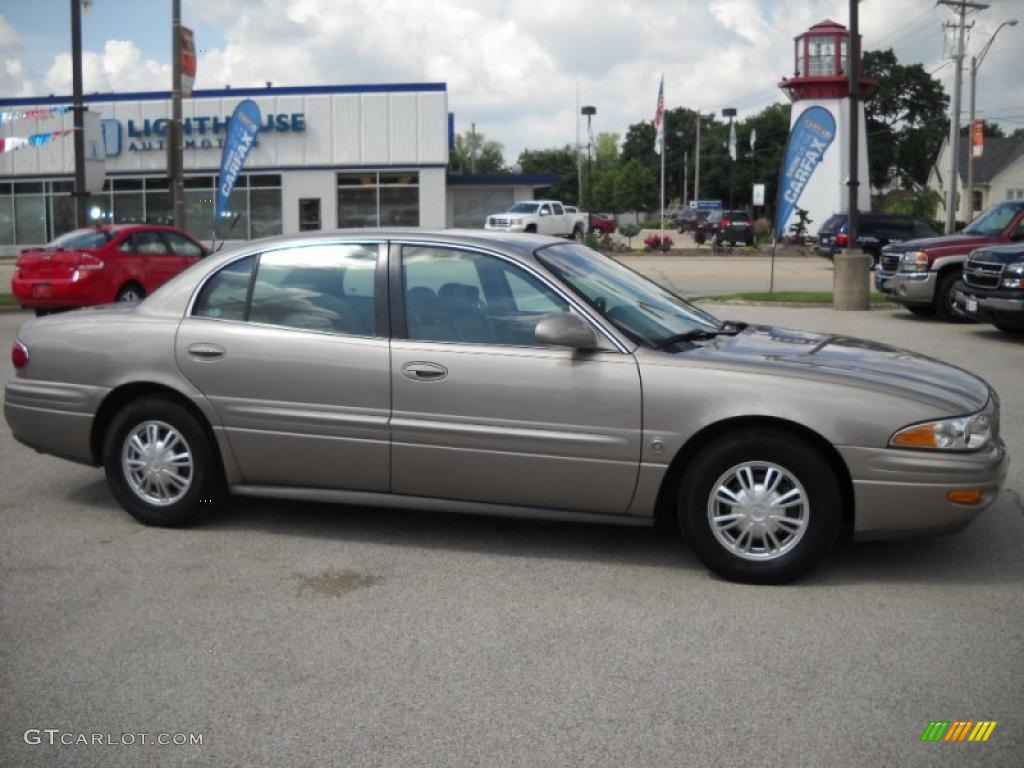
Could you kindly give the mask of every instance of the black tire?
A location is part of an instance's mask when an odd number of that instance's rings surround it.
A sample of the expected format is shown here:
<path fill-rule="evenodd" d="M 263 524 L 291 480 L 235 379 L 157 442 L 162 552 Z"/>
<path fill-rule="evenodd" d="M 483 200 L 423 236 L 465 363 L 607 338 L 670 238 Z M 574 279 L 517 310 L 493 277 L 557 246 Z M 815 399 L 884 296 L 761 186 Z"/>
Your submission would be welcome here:
<path fill-rule="evenodd" d="M 130 302 L 141 301 L 146 295 L 143 287 L 135 282 L 129 282 L 122 286 L 117 293 L 115 301 L 120 302 Z"/>
<path fill-rule="evenodd" d="M 603 230 L 596 226 L 591 228 L 590 233 L 591 234 L 596 236 L 600 236 L 603 232 Z"/>
<path fill-rule="evenodd" d="M 935 314 L 934 306 L 930 305 L 905 305 L 905 308 L 913 314 L 917 316 L 931 316 Z"/>
<path fill-rule="evenodd" d="M 146 396 L 131 402 L 115 415 L 104 437 L 103 462 L 109 487 L 117 500 L 131 515 L 144 524 L 167 527 L 183 526 L 195 522 L 223 498 L 223 483 L 216 453 L 200 423 L 186 408 L 168 399 L 156 396 Z M 136 492 L 123 467 L 122 456 L 126 442 L 134 431 L 146 422 L 158 422 L 171 427 L 182 437 L 191 456 L 192 464 L 187 490 L 175 501 L 166 505 L 152 504 Z"/>
<path fill-rule="evenodd" d="M 1013 326 L 1000 323 L 992 323 L 996 328 L 1004 333 L 1015 336 L 1024 336 L 1024 327 L 1020 326 Z"/>
<path fill-rule="evenodd" d="M 576 241 L 582 241 L 584 234 L 583 229 L 579 226 L 575 226 L 572 233 L 570 236 L 570 239 Z"/>
<path fill-rule="evenodd" d="M 41 317 L 46 316 L 50 314 L 51 310 L 47 309 L 42 309 L 38 308 L 34 310 L 35 317 Z"/>
<path fill-rule="evenodd" d="M 681 531 L 699 560 L 714 573 L 728 580 L 759 584 L 782 584 L 800 577 L 815 567 L 834 545 L 839 533 L 842 519 L 840 486 L 832 468 L 815 446 L 797 435 L 782 430 L 766 428 L 748 428 L 726 434 L 704 448 L 688 468 L 681 484 L 678 508 L 678 519 Z M 764 462 L 782 468 L 802 485 L 806 501 L 805 528 L 788 551 L 769 559 L 747 559 L 731 551 L 713 532 L 709 514 L 712 493 L 722 476 L 745 462 Z M 774 532 L 781 548 L 785 549 L 793 534 L 789 525 Z M 750 532 L 750 550 L 755 556 L 753 542 L 757 535 L 761 550 L 768 544 L 768 537 Z M 732 536 L 733 526 L 722 526 L 723 536 Z M 777 487 L 785 490 L 789 481 L 784 478 Z M 758 511 L 763 515 L 768 511 L 766 507 Z M 763 524 L 755 521 L 754 529 Z M 737 536 L 738 543 L 745 534 Z"/>
<path fill-rule="evenodd" d="M 525 229 L 526 234 L 527 233 L 536 233 L 536 225 L 534 224 L 528 224 Z"/>
<path fill-rule="evenodd" d="M 956 270 L 952 270 L 939 276 L 936 286 L 933 304 L 935 314 L 937 318 L 946 322 L 957 323 L 967 322 L 966 318 L 962 317 L 954 312 L 952 291 L 953 285 L 960 280 L 960 273 Z"/>

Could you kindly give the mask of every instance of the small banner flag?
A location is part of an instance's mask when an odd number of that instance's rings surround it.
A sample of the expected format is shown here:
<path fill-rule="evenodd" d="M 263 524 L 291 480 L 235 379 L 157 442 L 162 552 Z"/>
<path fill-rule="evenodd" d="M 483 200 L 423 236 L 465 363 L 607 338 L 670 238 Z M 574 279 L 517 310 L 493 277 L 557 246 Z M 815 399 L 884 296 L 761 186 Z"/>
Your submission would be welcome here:
<path fill-rule="evenodd" d="M 256 140 L 261 120 L 260 108 L 253 101 L 246 99 L 237 105 L 229 121 L 222 154 L 214 226 L 214 234 L 219 236 L 224 217 L 228 211 L 229 201 L 244 163 Z"/>
<path fill-rule="evenodd" d="M 975 120 L 972 127 L 972 157 L 978 158 L 983 156 L 984 138 L 984 121 L 980 120 Z"/>
<path fill-rule="evenodd" d="M 33 134 L 28 136 L 18 136 L 0 137 L 0 153 L 9 152 L 14 151 L 29 146 L 40 146 L 48 143 L 56 139 L 72 133 L 71 129 L 51 132 Z"/>
<path fill-rule="evenodd" d="M 751 152 L 753 152 L 755 148 L 756 140 L 756 129 L 752 129 L 750 135 L 749 144 Z"/>
<path fill-rule="evenodd" d="M 737 139 L 735 123 L 731 121 L 730 126 L 730 133 L 728 143 L 728 151 L 730 156 L 733 161 L 737 161 Z"/>
<path fill-rule="evenodd" d="M 184 98 L 191 97 L 197 70 L 197 60 L 195 48 L 193 31 L 189 28 L 182 26 L 180 28 L 181 78 L 181 91 Z"/>
<path fill-rule="evenodd" d="M 654 126 L 656 131 L 656 135 L 654 149 L 655 153 L 661 154 L 664 147 L 664 77 L 662 76 L 659 88 Z"/>
<path fill-rule="evenodd" d="M 780 177 L 775 229 L 776 238 L 781 237 L 783 230 L 806 186 L 835 137 L 836 131 L 835 118 L 826 108 L 814 106 L 805 110 L 798 118 L 794 124 L 788 140 Z"/>
<path fill-rule="evenodd" d="M 31 119 L 46 119 L 57 115 L 66 113 L 71 110 L 71 106 L 61 106 L 59 107 L 36 108 L 28 110 L 22 110 L 0 111 L 0 125 L 16 120 Z"/>

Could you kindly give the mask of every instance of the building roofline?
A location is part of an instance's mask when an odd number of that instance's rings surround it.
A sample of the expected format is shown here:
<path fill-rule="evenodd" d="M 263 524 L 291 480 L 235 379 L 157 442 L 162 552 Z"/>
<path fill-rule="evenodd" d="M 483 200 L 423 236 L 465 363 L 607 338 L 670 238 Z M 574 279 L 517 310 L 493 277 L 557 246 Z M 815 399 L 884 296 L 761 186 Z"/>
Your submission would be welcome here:
<path fill-rule="evenodd" d="M 266 96 L 319 95 L 358 93 L 447 92 L 447 84 L 443 82 L 424 82 L 420 83 L 404 83 L 292 86 L 250 87 L 194 90 L 190 99 Z M 115 92 L 83 94 L 83 102 L 88 103 L 128 101 L 147 101 L 170 100 L 173 94 L 169 91 Z M 71 95 L 43 96 L 0 99 L 0 106 L 31 106 L 47 104 L 66 104 L 74 101 Z"/>

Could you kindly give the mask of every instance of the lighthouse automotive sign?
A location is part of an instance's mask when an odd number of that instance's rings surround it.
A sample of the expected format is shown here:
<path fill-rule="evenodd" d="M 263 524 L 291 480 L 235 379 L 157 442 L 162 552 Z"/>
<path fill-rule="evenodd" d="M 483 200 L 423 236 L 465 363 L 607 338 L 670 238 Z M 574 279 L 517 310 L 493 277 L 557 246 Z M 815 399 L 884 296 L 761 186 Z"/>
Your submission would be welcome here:
<path fill-rule="evenodd" d="M 781 169 L 775 227 L 776 239 L 780 238 L 786 223 L 793 212 L 808 182 L 820 163 L 825 153 L 834 140 L 836 132 L 836 122 L 830 111 L 818 105 L 805 110 L 794 123 L 787 145 L 784 161 Z"/>

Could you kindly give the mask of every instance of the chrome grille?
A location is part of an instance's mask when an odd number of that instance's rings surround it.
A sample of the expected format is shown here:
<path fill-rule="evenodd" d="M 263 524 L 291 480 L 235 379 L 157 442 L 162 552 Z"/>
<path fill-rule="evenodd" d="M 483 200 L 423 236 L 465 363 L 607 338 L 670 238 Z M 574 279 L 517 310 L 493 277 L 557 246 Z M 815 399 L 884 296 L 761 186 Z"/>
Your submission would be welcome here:
<path fill-rule="evenodd" d="M 964 266 L 963 277 L 964 282 L 968 285 L 983 288 L 997 288 L 1005 265 L 1001 263 L 986 261 L 976 258 L 969 258 Z"/>
<path fill-rule="evenodd" d="M 883 249 L 880 260 L 880 270 L 887 272 L 894 272 L 898 270 L 900 259 L 902 254 L 889 252 Z"/>

